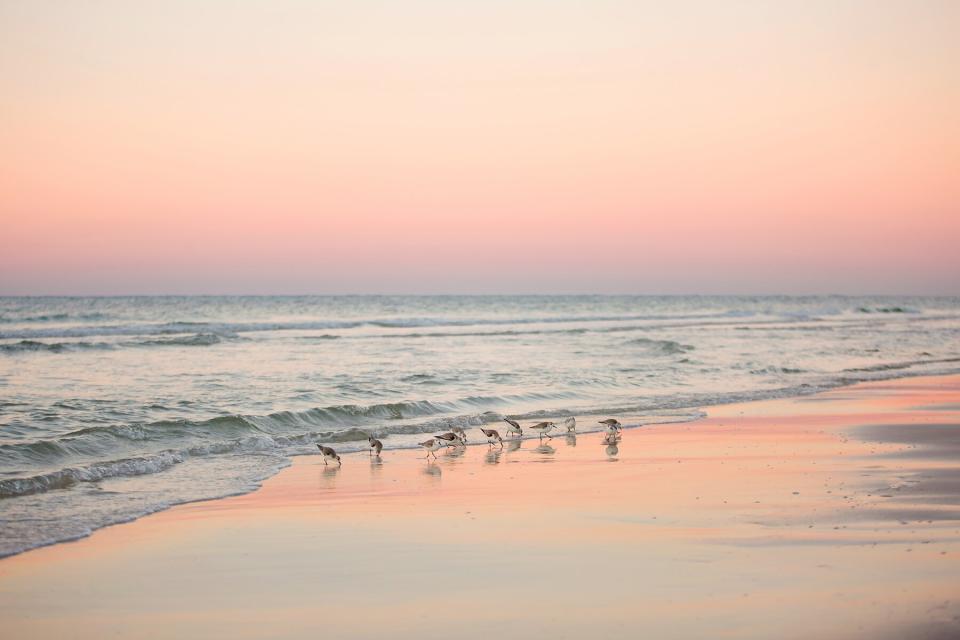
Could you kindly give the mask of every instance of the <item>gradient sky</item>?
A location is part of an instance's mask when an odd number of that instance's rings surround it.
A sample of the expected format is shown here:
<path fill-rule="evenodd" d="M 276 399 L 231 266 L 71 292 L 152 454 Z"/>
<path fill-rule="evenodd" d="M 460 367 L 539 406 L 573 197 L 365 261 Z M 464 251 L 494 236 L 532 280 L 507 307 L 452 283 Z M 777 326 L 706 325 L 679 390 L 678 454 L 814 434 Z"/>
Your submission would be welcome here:
<path fill-rule="evenodd" d="M 525 0 L 294 1 L 0 1 L 0 294 L 241 293 L 960 293 L 960 1 L 677 2 Z"/>

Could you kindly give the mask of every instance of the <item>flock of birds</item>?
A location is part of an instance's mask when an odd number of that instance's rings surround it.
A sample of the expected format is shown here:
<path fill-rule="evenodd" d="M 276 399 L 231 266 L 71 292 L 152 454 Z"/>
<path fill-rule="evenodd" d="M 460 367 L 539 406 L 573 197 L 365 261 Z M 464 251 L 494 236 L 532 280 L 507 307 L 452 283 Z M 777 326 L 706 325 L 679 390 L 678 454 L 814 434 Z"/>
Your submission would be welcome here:
<path fill-rule="evenodd" d="M 467 438 L 465 430 L 461 427 L 453 427 L 450 432 L 438 435 L 418 444 L 427 451 L 425 458 L 436 457 L 436 451 L 442 447 L 467 446 Z M 622 424 L 617 419 L 609 418 L 598 422 L 606 427 L 605 442 L 614 444 L 622 431 Z M 533 432 L 538 433 L 541 442 L 545 436 L 552 439 L 551 430 L 560 428 L 555 422 L 545 421 L 528 426 Z M 326 466 L 331 462 L 341 465 L 341 458 L 333 448 L 317 444 Z M 480 428 L 490 447 L 498 443 L 503 448 L 503 438 L 496 429 L 486 429 Z M 518 438 L 523 436 L 523 429 L 517 421 L 507 418 L 502 418 L 509 426 L 504 433 L 508 437 L 515 434 Z M 383 443 L 372 436 L 368 436 L 370 454 L 379 456 L 383 448 Z M 576 433 L 576 421 L 574 417 L 568 417 L 560 423 L 567 433 Z"/>

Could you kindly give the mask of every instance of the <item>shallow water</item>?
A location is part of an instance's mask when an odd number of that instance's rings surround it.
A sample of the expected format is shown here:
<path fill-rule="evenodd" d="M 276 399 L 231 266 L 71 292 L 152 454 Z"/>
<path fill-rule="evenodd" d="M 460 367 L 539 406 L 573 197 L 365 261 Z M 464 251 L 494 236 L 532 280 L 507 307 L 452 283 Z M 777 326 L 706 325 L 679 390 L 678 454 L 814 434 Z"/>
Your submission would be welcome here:
<path fill-rule="evenodd" d="M 334 445 L 341 452 L 366 448 L 365 433 L 376 434 L 388 448 L 414 446 L 423 436 L 457 424 L 468 429 L 498 422 L 505 415 L 524 420 L 588 414 L 627 415 L 634 423 L 690 420 L 709 404 L 809 393 L 862 380 L 960 371 L 960 298 L 738 297 L 400 297 L 328 297 L 0 298 L 0 555 L 85 535 L 100 526 L 131 519 L 177 503 L 249 491 L 289 462 L 289 455 L 314 453 L 316 441 Z"/>

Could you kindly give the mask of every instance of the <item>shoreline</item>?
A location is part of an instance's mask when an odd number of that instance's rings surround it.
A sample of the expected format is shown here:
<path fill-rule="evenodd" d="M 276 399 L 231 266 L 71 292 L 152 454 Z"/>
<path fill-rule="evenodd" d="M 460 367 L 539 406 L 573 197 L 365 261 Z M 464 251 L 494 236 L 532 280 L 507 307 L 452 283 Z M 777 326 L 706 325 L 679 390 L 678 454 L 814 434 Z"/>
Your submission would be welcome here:
<path fill-rule="evenodd" d="M 479 605 L 485 597 L 525 603 L 539 592 L 563 607 L 547 616 L 500 608 L 466 628 L 447 629 L 445 636 L 480 637 L 497 632 L 568 636 L 591 631 L 609 637 L 701 637 L 706 634 L 772 638 L 793 622 L 824 637 L 899 637 L 890 629 L 910 629 L 911 637 L 946 637 L 960 629 L 960 590 L 953 584 L 960 571 L 960 469 L 957 459 L 960 412 L 960 375 L 936 377 L 904 377 L 841 387 L 812 395 L 708 407 L 707 417 L 691 422 L 628 429 L 614 452 L 595 434 L 522 441 L 517 448 L 440 451 L 438 462 L 426 462 L 417 450 L 385 450 L 379 465 L 362 453 L 345 454 L 343 468 L 324 468 L 319 456 L 300 456 L 250 494 L 182 504 L 128 523 L 109 526 L 77 541 L 37 548 L 0 560 L 1 618 L 19 637 L 89 637 L 138 629 L 161 620 L 168 626 L 147 638 L 201 631 L 212 637 L 255 637 L 326 632 L 341 637 L 430 637 L 450 622 L 460 597 Z M 828 584 L 839 589 L 844 609 L 823 593 Z M 376 620 L 363 615 L 359 602 L 376 603 Z M 335 611 L 345 619 L 323 625 L 317 619 Z M 797 611 L 823 611 L 815 621 Z"/>
<path fill-rule="evenodd" d="M 724 393 L 709 404 L 681 403 L 675 406 L 648 408 L 644 406 L 621 407 L 614 411 L 603 413 L 576 413 L 569 411 L 548 414 L 541 411 L 517 416 L 522 421 L 559 420 L 574 415 L 578 422 L 578 432 L 582 434 L 602 432 L 602 428 L 594 429 L 597 420 L 612 416 L 625 420 L 624 429 L 629 430 L 661 424 L 686 424 L 704 419 L 712 409 L 731 405 L 797 399 L 854 386 L 917 378 L 960 376 L 960 372 L 939 373 L 917 372 L 900 372 L 894 377 L 883 377 L 885 369 L 873 372 L 880 377 L 858 380 L 842 380 L 816 386 L 805 384 L 771 389 Z M 79 534 L 72 534 L 61 539 L 43 542 L 12 551 L 0 550 L 0 561 L 38 549 L 82 540 L 106 528 L 129 523 L 184 505 L 232 498 L 258 491 L 263 485 L 292 465 L 297 458 L 318 455 L 312 451 L 308 453 L 286 452 L 280 455 L 276 470 L 260 478 L 247 478 L 248 485 L 214 495 L 175 501 L 135 515 L 128 515 Z M 449 430 L 445 425 L 435 429 L 416 434 L 411 439 L 408 434 L 391 434 L 411 441 L 395 447 L 390 447 L 391 439 L 387 438 L 384 451 L 417 451 L 419 446 L 412 443 L 442 431 Z M 345 455 L 366 452 L 365 440 L 318 440 L 319 443 L 332 446 Z M 484 428 L 494 428 L 503 432 L 503 422 L 481 423 Z M 108 481 L 128 477 L 120 475 L 103 478 Z M 480 428 L 476 425 L 464 427 L 475 432 Z M 656 421 L 656 418 L 682 418 L 675 420 Z M 954 358 L 929 363 L 954 362 Z M 354 443 L 362 443 L 358 449 L 353 448 Z M 523 441 L 531 440 L 531 436 L 524 436 Z M 870 373 L 864 370 L 859 373 Z"/>

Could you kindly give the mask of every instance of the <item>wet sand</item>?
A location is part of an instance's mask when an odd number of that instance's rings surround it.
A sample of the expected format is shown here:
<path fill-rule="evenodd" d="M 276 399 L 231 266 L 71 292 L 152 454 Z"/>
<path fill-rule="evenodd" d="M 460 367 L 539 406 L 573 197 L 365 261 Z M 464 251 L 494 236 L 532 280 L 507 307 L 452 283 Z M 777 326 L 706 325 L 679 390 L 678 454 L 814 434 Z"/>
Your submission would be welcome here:
<path fill-rule="evenodd" d="M 325 467 L 320 456 L 301 457 L 252 495 L 185 505 L 86 538 L 0 560 L 0 627 L 8 638 L 196 637 L 469 638 L 509 637 L 686 638 L 960 638 L 960 376 L 869 383 L 803 398 L 714 407 L 700 422 L 628 428 L 617 446 L 604 445 L 600 434 L 509 443 L 501 450 L 482 445 L 438 452 L 437 462 L 425 461 L 420 451 L 387 451 L 377 460 L 364 453 L 344 456 L 342 468 Z M 622 419 L 626 425 L 643 422 L 636 416 Z"/>

